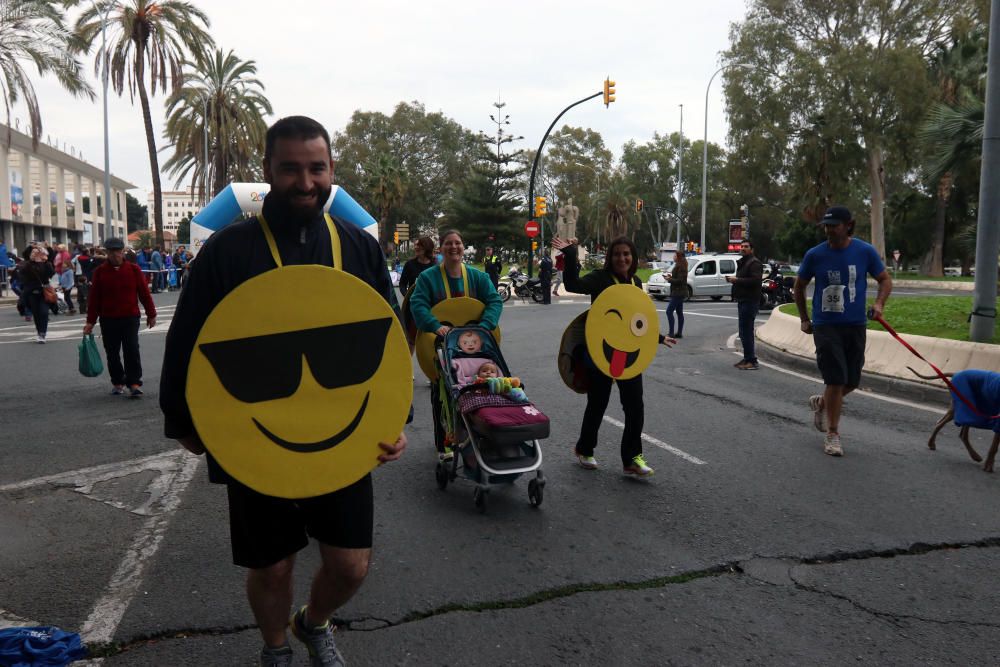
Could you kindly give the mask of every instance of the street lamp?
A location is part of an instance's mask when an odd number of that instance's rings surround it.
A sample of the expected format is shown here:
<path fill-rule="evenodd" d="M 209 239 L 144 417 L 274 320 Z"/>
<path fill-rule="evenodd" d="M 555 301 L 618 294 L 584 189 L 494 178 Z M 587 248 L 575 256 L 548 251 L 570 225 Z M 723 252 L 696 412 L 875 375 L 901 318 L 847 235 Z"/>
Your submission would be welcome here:
<path fill-rule="evenodd" d="M 710 79 L 706 88 L 705 107 L 703 152 L 702 201 L 700 247 L 704 253 L 706 245 L 706 224 L 707 202 L 707 135 L 708 113 L 708 102 L 709 90 L 712 83 L 717 75 L 724 70 L 732 67 L 736 67 L 744 69 L 755 69 L 752 65 L 737 63 L 724 65 L 716 70 Z"/>
<path fill-rule="evenodd" d="M 109 144 L 108 88 L 109 82 L 109 72 L 106 48 L 106 33 L 107 19 L 111 6 L 111 2 L 105 2 L 102 9 L 98 7 L 96 0 L 90 0 L 94 10 L 101 14 L 101 30 L 102 38 L 101 57 L 103 65 L 102 77 L 103 89 L 104 154 L 104 195 L 105 241 L 113 235 L 110 206 L 111 202 Z M 92 210 L 96 203 L 92 202 Z"/>
<path fill-rule="evenodd" d="M 683 187 L 682 178 L 683 135 L 683 104 L 680 104 L 680 124 L 678 154 L 678 170 L 677 193 L 677 217 L 678 221 L 677 240 L 677 246 L 680 247 L 681 240 L 682 200 Z"/>

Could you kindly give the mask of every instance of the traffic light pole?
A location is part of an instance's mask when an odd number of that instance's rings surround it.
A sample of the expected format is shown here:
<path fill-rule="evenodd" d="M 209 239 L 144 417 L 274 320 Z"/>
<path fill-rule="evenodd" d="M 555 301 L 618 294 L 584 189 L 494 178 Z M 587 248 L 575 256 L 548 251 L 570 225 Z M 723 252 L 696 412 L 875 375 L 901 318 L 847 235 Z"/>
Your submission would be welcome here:
<path fill-rule="evenodd" d="M 603 95 L 604 91 L 599 92 L 575 102 L 564 109 L 552 122 L 543 136 L 535 155 L 529 181 L 528 204 L 529 212 L 533 212 L 532 207 L 534 203 L 534 182 L 537 168 L 544 144 L 554 126 L 565 113 L 572 108 L 582 103 Z M 533 270 L 533 253 L 531 249 L 531 241 L 529 238 L 528 245 L 528 266 L 527 275 L 531 279 Z M 539 221 L 540 225 L 544 226 L 544 221 Z"/>

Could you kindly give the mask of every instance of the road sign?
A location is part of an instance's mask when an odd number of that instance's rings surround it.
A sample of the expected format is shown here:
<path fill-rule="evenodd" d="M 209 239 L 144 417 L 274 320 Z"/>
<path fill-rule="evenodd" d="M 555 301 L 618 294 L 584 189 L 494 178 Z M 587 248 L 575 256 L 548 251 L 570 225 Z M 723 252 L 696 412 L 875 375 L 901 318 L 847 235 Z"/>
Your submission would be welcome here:
<path fill-rule="evenodd" d="M 404 241 L 409 240 L 409 227 L 408 223 L 401 223 L 397 225 L 396 230 L 399 235 L 400 241 Z"/>
<path fill-rule="evenodd" d="M 540 224 L 536 221 L 530 220 L 525 223 L 525 227 L 524 227 L 526 235 L 530 238 L 534 238 L 538 236 L 540 232 Z"/>

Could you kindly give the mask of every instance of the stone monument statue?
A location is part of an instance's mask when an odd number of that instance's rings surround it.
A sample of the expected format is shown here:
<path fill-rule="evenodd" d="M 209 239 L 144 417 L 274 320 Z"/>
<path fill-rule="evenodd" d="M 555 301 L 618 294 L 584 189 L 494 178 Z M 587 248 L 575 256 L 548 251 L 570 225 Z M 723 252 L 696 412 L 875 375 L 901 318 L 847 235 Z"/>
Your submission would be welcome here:
<path fill-rule="evenodd" d="M 557 234 L 560 238 L 567 239 L 577 238 L 576 227 L 579 214 L 579 208 L 573 204 L 572 197 L 566 203 L 558 209 L 558 216 L 556 228 Z"/>

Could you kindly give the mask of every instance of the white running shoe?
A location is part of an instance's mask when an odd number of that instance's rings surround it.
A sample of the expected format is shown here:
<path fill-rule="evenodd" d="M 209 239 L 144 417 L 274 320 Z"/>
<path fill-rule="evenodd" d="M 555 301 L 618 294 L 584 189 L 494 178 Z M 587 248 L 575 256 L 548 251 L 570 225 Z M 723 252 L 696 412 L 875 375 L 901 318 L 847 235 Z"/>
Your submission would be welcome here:
<path fill-rule="evenodd" d="M 809 405 L 813 412 L 813 419 L 815 428 L 821 432 L 825 433 L 827 429 L 825 408 L 822 404 L 823 397 L 820 395 L 812 395 L 809 399 Z"/>
<path fill-rule="evenodd" d="M 840 440 L 839 434 L 833 433 L 827 433 L 824 440 L 824 452 L 828 455 L 836 457 L 840 457 L 844 455 Z"/>

